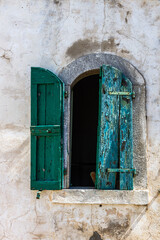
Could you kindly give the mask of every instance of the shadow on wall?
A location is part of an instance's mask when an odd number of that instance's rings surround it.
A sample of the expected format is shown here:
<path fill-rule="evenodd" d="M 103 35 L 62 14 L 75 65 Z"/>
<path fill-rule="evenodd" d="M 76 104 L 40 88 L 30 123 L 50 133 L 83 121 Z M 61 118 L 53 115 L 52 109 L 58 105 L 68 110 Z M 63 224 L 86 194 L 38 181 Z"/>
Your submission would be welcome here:
<path fill-rule="evenodd" d="M 107 40 L 101 42 L 95 41 L 91 41 L 93 40 L 87 39 L 81 40 L 81 39 L 73 43 L 73 45 L 69 47 L 67 51 L 66 50 L 66 55 L 72 58 L 77 58 L 83 55 L 91 52 L 95 52 L 99 50 L 100 50 L 103 52 L 107 51 L 112 52 L 116 52 L 118 49 L 118 45 L 119 47 L 120 43 L 116 43 L 114 38 L 112 37 Z M 125 49 L 121 49 L 121 52 L 124 53 L 129 53 L 129 51 Z"/>

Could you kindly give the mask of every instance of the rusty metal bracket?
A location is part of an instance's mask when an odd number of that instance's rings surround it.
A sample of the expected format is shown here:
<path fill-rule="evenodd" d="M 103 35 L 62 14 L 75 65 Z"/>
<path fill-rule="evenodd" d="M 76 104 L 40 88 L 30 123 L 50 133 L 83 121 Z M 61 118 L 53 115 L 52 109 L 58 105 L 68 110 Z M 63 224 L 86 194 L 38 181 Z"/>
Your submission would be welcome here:
<path fill-rule="evenodd" d="M 136 169 L 128 169 L 122 168 L 124 169 L 120 168 L 108 168 L 107 167 L 106 172 L 115 173 L 117 172 L 122 173 L 130 173 L 133 172 L 131 173 L 136 174 Z"/>
<path fill-rule="evenodd" d="M 30 129 L 32 135 L 35 136 L 48 136 L 52 135 L 57 134 L 60 132 L 60 125 L 40 125 L 36 126 L 31 126 Z"/>
<path fill-rule="evenodd" d="M 132 98 L 135 98 L 135 92 L 118 92 L 114 91 L 116 92 L 109 91 L 108 94 L 111 95 L 125 96 L 132 96 Z"/>

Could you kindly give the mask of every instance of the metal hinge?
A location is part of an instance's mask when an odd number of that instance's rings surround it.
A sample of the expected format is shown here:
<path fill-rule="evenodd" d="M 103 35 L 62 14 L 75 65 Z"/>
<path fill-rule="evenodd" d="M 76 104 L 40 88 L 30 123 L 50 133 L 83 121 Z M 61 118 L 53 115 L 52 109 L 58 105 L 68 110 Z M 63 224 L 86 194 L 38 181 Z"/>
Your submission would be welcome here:
<path fill-rule="evenodd" d="M 132 98 L 135 98 L 135 92 L 115 92 L 109 91 L 109 93 L 108 91 L 109 95 L 113 95 L 126 96 L 132 96 Z"/>
<path fill-rule="evenodd" d="M 68 97 L 68 91 L 65 91 L 64 94 L 64 98 L 67 99 Z"/>
<path fill-rule="evenodd" d="M 115 172 L 124 173 L 133 173 L 134 176 L 136 173 L 136 169 L 132 169 L 120 168 L 108 168 L 107 167 L 106 172 L 111 173 L 117 173 Z"/>

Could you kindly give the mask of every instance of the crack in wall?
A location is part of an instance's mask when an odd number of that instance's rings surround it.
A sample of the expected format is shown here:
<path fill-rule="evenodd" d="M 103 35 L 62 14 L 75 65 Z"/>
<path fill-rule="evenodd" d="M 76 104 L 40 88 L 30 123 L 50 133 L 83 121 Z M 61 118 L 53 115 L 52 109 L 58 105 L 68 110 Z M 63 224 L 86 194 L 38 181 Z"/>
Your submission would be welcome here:
<path fill-rule="evenodd" d="M 105 33 L 105 25 L 106 17 L 105 4 L 105 0 L 104 0 L 103 5 L 103 19 L 104 17 L 102 31 L 103 34 L 102 39 L 102 43 L 104 41 Z M 102 49 L 101 50 L 102 52 Z"/>
<path fill-rule="evenodd" d="M 151 207 L 154 202 L 155 202 L 159 195 L 159 191 L 152 199 L 148 205 L 144 207 L 140 214 L 138 216 L 134 221 L 129 228 L 125 233 L 120 240 L 125 240 L 131 233 L 140 221 L 142 218 Z M 149 228 L 152 223 L 152 219 L 150 219 L 150 222 L 148 228 L 147 226 L 148 230 L 148 233 L 152 234 L 151 233 L 150 231 L 149 233 Z"/>
<path fill-rule="evenodd" d="M 11 56 L 12 58 L 13 53 L 11 49 L 5 49 L 0 47 L 0 58 L 4 59 L 10 62 Z"/>
<path fill-rule="evenodd" d="M 142 45 L 147 49 L 149 50 L 149 46 L 148 48 L 144 43 L 144 42 L 141 41 L 133 36 L 129 36 L 121 31 L 118 30 L 117 33 L 123 36 L 124 36 L 129 39 L 133 39 L 140 43 Z"/>

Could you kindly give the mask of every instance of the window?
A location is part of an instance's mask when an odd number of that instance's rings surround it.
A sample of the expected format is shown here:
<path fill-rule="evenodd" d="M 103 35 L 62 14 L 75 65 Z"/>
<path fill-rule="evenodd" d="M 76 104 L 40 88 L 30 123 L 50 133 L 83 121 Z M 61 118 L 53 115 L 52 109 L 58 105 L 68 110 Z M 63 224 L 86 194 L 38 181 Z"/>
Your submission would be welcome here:
<path fill-rule="evenodd" d="M 72 151 L 70 152 L 71 166 L 71 185 L 77 187 L 94 187 L 89 174 L 96 171 L 95 187 L 99 189 L 114 189 L 129 190 L 133 189 L 133 176 L 134 172 L 133 165 L 133 148 L 132 119 L 132 99 L 133 95 L 132 88 L 132 83 L 117 69 L 109 66 L 103 65 L 100 71 L 100 78 L 98 81 L 98 76 L 87 77 L 76 84 L 73 88 L 73 103 L 72 136 Z M 54 190 L 63 188 L 63 178 L 64 174 L 63 159 L 63 98 L 64 94 L 62 81 L 54 74 L 44 69 L 38 68 L 32 68 L 31 75 L 31 189 L 35 189 L 39 190 L 48 189 Z"/>

